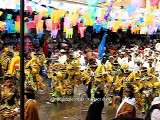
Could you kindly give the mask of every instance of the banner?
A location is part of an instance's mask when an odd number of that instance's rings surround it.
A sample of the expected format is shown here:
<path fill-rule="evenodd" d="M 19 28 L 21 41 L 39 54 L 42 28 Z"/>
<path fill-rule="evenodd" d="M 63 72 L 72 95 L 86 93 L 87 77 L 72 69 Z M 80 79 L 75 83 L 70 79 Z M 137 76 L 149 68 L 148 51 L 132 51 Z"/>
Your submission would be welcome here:
<path fill-rule="evenodd" d="M 104 34 L 101 42 L 98 48 L 98 55 L 99 59 L 103 60 L 101 59 L 103 59 L 103 55 L 105 52 L 105 48 L 106 38 L 107 34 Z"/>

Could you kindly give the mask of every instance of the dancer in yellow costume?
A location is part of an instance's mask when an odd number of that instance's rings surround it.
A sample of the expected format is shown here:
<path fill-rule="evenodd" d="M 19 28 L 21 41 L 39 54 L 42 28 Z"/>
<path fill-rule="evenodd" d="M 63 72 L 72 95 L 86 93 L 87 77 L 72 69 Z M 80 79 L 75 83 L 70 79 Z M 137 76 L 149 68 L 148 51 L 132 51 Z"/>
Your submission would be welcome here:
<path fill-rule="evenodd" d="M 40 66 L 38 56 L 37 58 L 36 53 L 32 52 L 31 55 L 31 60 L 27 62 L 25 67 L 28 68 L 30 65 L 31 69 L 31 73 L 36 81 L 37 89 L 44 89 L 45 87 L 44 82 L 43 84 L 43 80 L 39 73 L 40 71 Z"/>
<path fill-rule="evenodd" d="M 0 56 L 0 62 L 2 65 L 3 70 L 7 71 L 8 69 L 8 65 L 10 62 L 11 57 L 12 53 L 12 52 L 9 51 L 9 48 L 4 48 L 2 54 Z"/>
<path fill-rule="evenodd" d="M 7 73 L 13 75 L 14 74 L 16 70 L 20 68 L 20 61 L 19 52 L 17 51 L 18 52 L 14 52 L 14 54 L 13 58 L 12 58 L 10 63 L 9 66 Z"/>
<path fill-rule="evenodd" d="M 13 77 L 11 75 L 7 75 L 7 73 L 4 77 L 3 81 L 4 80 L 3 86 L 2 84 L 0 87 L 0 94 L 1 98 L 0 107 L 0 119 L 3 120 L 14 120 L 15 115 L 17 114 L 15 110 L 16 107 L 19 107 L 19 95 L 18 91 L 14 85 L 13 84 Z"/>

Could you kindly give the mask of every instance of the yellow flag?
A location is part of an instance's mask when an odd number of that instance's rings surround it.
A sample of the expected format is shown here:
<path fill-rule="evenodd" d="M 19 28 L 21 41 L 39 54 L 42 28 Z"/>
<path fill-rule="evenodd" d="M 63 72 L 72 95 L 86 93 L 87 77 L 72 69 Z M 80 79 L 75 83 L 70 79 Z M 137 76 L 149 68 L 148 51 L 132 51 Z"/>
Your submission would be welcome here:
<path fill-rule="evenodd" d="M 86 26 L 87 25 L 93 26 L 94 22 L 90 17 L 89 13 L 87 12 L 86 11 L 83 15 L 84 21 Z"/>
<path fill-rule="evenodd" d="M 20 33 L 20 21 L 15 21 L 15 24 L 16 32 Z"/>
<path fill-rule="evenodd" d="M 68 28 L 70 29 L 66 28 L 66 38 L 72 38 L 73 34 L 73 28 Z"/>
<path fill-rule="evenodd" d="M 145 15 L 145 25 L 150 25 L 153 21 L 155 16 L 153 14 L 149 13 L 150 14 Z"/>
<path fill-rule="evenodd" d="M 65 11 L 63 10 L 53 10 L 51 15 L 51 19 L 52 19 L 54 23 L 59 23 L 61 16 L 62 18 L 65 14 Z"/>
<path fill-rule="evenodd" d="M 112 22 L 112 30 L 113 32 L 117 32 L 117 30 L 118 30 L 120 26 L 119 25 L 119 21 L 116 21 Z"/>
<path fill-rule="evenodd" d="M 43 25 L 44 21 L 43 20 L 39 20 L 37 24 L 38 29 L 39 28 L 43 28 Z"/>
<path fill-rule="evenodd" d="M 76 12 L 72 13 L 70 13 L 69 16 L 71 19 L 73 27 L 74 26 L 76 26 L 78 17 L 80 15 Z"/>

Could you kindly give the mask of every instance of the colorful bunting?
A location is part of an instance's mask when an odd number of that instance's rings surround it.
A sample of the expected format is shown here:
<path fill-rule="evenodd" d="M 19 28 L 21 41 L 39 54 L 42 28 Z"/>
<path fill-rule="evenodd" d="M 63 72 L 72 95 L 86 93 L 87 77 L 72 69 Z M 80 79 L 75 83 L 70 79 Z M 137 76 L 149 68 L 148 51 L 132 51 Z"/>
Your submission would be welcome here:
<path fill-rule="evenodd" d="M 116 8 L 116 7 L 112 8 L 114 1 L 110 0 L 110 3 L 107 9 L 98 9 L 100 8 L 96 7 L 98 3 L 98 0 L 87 0 L 88 6 L 88 10 L 83 11 L 83 9 L 78 9 L 77 7 L 74 11 L 72 10 L 68 10 L 66 15 L 66 11 L 63 9 L 56 9 L 47 6 L 45 9 L 41 9 L 45 7 L 46 6 L 40 6 L 42 7 L 37 6 L 38 3 L 31 1 L 26 0 L 26 9 L 31 13 L 37 9 L 34 8 L 38 8 L 37 15 L 34 15 L 34 19 L 32 18 L 25 17 L 25 21 L 27 21 L 25 24 L 25 33 L 29 33 L 31 29 L 36 28 L 37 34 L 42 34 L 45 26 L 46 26 L 46 30 L 51 32 L 51 37 L 56 37 L 57 32 L 60 28 L 60 22 L 64 17 L 64 32 L 66 32 L 67 39 L 68 38 L 72 38 L 73 32 L 73 28 L 71 27 L 78 25 L 78 33 L 80 33 L 81 37 L 84 37 L 84 30 L 85 30 L 87 26 L 93 26 L 93 28 L 97 33 L 99 32 L 101 28 L 110 29 L 115 32 L 120 28 L 124 30 L 128 28 L 130 26 L 132 27 L 132 31 L 133 33 L 137 33 L 144 34 L 152 34 L 158 30 L 156 29 L 160 29 L 160 21 L 159 16 L 160 18 L 159 11 L 155 9 L 153 9 L 150 13 L 144 8 L 140 8 L 139 10 L 139 6 L 141 6 L 142 0 L 131 0 L 131 3 L 126 6 L 125 9 Z M 20 30 L 19 26 L 20 22 L 20 17 L 18 14 L 16 17 L 11 14 L 7 14 L 6 19 L 6 21 L 0 21 L 0 30 L 6 30 L 6 32 L 11 33 L 19 32 Z M 20 7 L 19 4 L 19 0 L 15 0 L 15 8 L 14 12 L 18 11 Z M 151 4 L 151 5 L 155 6 L 160 3 L 159 2 L 160 0 L 150 0 Z M 66 3 L 60 3 L 61 7 L 62 8 L 65 4 Z M 0 16 L 2 16 L 4 12 L 0 11 Z M 8 2 L 4 2 L 9 4 L 9 0 L 4 0 Z M 46 19 L 42 21 L 42 17 Z M 16 18 L 15 21 L 11 19 Z M 46 18 L 46 17 L 51 17 L 47 19 Z M 7 21 L 7 20 L 11 20 L 12 21 Z M 50 2 L 50 0 L 47 1 Z"/>

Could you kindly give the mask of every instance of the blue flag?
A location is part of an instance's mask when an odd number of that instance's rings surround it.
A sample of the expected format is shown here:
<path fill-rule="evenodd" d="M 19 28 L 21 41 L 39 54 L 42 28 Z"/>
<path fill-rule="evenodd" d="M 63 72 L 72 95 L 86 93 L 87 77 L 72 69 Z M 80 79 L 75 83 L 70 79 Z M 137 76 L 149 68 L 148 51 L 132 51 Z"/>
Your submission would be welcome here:
<path fill-rule="evenodd" d="M 101 42 L 98 48 L 98 55 L 99 59 L 103 60 L 101 59 L 103 59 L 103 55 L 105 52 L 105 48 L 106 38 L 107 34 L 104 34 Z"/>
<path fill-rule="evenodd" d="M 93 29 L 96 33 L 100 32 L 101 28 L 102 28 L 102 24 L 100 23 L 96 23 L 93 25 Z"/>

